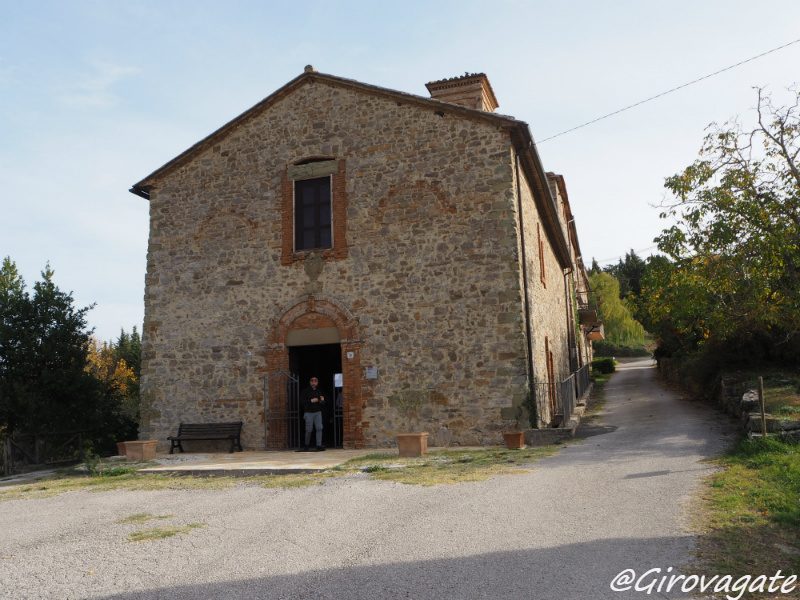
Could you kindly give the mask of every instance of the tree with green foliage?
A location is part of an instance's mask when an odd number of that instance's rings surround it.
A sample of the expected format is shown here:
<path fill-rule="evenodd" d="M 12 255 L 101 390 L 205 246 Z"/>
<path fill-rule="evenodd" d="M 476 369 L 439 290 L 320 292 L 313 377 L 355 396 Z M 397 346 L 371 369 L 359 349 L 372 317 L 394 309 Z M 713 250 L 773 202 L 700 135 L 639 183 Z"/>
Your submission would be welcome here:
<path fill-rule="evenodd" d="M 92 306 L 76 309 L 71 295 L 60 290 L 53 281 L 53 272 L 48 265 L 42 273 L 42 280 L 33 285 L 33 295 L 26 290 L 25 283 L 11 259 L 6 256 L 0 268 L 0 430 L 8 435 L 16 433 L 41 433 L 71 430 L 90 430 L 89 436 L 98 452 L 112 452 L 116 441 L 136 438 L 138 427 L 138 371 L 141 360 L 141 341 L 135 328 L 130 336 L 123 331 L 118 342 L 99 349 L 87 327 L 86 315 Z"/>
<path fill-rule="evenodd" d="M 140 375 L 141 365 L 141 338 L 134 324 L 130 335 L 122 328 L 120 335 L 115 344 L 113 344 L 114 348 L 115 358 L 123 360 L 133 371 L 134 375 L 138 381 Z"/>
<path fill-rule="evenodd" d="M 661 257 L 663 260 L 649 262 L 647 271 L 642 279 L 643 291 L 636 304 L 636 316 L 646 329 L 658 338 L 658 347 L 655 353 L 656 357 L 688 354 L 706 341 L 709 336 L 708 317 L 715 301 L 703 278 L 695 271 L 680 268 L 674 263 Z"/>
<path fill-rule="evenodd" d="M 778 109 L 759 88 L 756 126 L 746 130 L 736 121 L 719 126 L 713 123 L 701 149 L 701 157 L 684 171 L 666 180 L 665 187 L 673 193 L 673 199 L 665 203 L 660 217 L 677 221 L 657 238 L 659 249 L 671 258 L 671 264 L 654 270 L 647 278 L 642 309 L 658 336 L 671 339 L 675 351 L 689 355 L 708 341 L 719 344 L 733 342 L 740 348 L 759 348 L 761 353 L 796 361 L 800 358 L 800 225 L 800 94 L 794 90 L 794 104 Z"/>
<path fill-rule="evenodd" d="M 16 266 L 10 259 L 10 257 L 5 257 L 0 268 L 0 301 L 3 302 L 3 307 L 13 297 L 21 295 L 24 291 L 25 283 Z"/>
<path fill-rule="evenodd" d="M 637 255 L 635 251 L 631 249 L 630 253 L 626 253 L 624 261 L 620 259 L 617 265 L 608 265 L 603 270 L 612 275 L 618 280 L 620 288 L 620 299 L 626 299 L 632 296 L 639 296 L 641 293 L 641 280 L 646 270 L 646 262 Z"/>
<path fill-rule="evenodd" d="M 605 342 L 595 342 L 594 346 L 597 351 L 604 346 L 623 347 L 643 347 L 645 343 L 645 331 L 642 325 L 635 320 L 628 306 L 619 296 L 619 283 L 610 273 L 600 272 L 589 275 L 591 289 L 596 292 L 600 315 L 605 331 Z"/>
<path fill-rule="evenodd" d="M 86 329 L 86 314 L 91 307 L 75 309 L 71 294 L 63 293 L 53 282 L 53 272 L 48 265 L 42 273 L 42 281 L 35 283 L 33 296 L 26 291 L 24 282 L 10 258 L 6 257 L 0 270 L 0 422 L 6 427 L 9 434 L 19 431 L 34 432 L 82 428 L 86 426 L 86 420 L 97 413 L 100 390 L 97 381 L 85 371 L 87 360 L 86 351 L 89 335 Z"/>

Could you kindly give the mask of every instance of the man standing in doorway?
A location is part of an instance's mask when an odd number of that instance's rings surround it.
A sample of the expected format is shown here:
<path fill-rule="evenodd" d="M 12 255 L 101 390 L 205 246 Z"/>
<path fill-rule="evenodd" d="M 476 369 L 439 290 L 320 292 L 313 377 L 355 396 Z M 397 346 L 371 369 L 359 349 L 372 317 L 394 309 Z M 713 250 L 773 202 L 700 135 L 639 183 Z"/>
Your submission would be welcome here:
<path fill-rule="evenodd" d="M 318 387 L 319 382 L 317 377 L 310 378 L 310 386 L 303 390 L 300 397 L 300 401 L 304 411 L 304 417 L 306 426 L 305 433 L 305 443 L 303 451 L 310 452 L 310 445 L 312 429 L 316 428 L 316 451 L 324 451 L 325 449 L 322 445 L 322 431 L 323 427 L 322 412 L 325 400 Z"/>

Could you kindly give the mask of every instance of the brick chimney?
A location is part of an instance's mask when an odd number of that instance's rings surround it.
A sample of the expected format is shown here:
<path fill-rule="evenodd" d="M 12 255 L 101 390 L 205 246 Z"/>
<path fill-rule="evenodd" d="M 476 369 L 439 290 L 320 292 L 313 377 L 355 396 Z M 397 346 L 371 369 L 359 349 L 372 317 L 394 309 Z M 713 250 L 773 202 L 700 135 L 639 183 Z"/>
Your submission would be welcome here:
<path fill-rule="evenodd" d="M 488 112 L 493 112 L 499 105 L 487 77 L 484 73 L 470 74 L 466 72 L 464 76 L 441 80 L 427 83 L 426 87 L 434 99 Z"/>

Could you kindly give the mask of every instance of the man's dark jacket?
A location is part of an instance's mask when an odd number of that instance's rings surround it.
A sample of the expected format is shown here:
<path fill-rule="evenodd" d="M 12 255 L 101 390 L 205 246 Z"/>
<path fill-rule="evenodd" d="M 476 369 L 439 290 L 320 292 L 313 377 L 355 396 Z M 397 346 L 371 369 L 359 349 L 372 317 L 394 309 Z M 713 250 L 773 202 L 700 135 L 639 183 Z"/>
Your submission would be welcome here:
<path fill-rule="evenodd" d="M 314 389 L 310 386 L 302 390 L 300 397 L 300 403 L 305 413 L 320 412 L 323 407 L 324 401 L 312 402 L 313 397 L 319 399 L 322 394 L 320 388 Z"/>

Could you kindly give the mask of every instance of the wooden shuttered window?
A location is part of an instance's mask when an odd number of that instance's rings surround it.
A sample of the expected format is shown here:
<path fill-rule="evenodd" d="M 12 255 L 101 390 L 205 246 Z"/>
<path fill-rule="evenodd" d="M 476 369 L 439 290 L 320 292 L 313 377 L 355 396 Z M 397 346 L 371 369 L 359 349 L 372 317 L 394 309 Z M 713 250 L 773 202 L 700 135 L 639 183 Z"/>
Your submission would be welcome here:
<path fill-rule="evenodd" d="M 318 178 L 294 181 L 294 231 L 295 251 L 332 248 L 332 223 L 331 180 L 330 175 Z"/>

